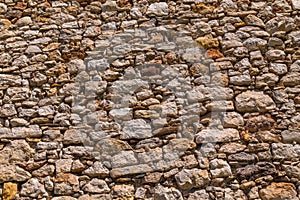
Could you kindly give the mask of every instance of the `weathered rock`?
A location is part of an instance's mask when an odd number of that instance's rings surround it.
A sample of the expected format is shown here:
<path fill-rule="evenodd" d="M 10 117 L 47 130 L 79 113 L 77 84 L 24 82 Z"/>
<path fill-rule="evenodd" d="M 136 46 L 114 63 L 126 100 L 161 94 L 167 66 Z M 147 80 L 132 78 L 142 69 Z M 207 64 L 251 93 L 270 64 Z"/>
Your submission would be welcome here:
<path fill-rule="evenodd" d="M 195 40 L 202 46 L 200 47 L 209 48 L 215 48 L 219 46 L 219 42 L 217 38 L 212 38 L 212 36 L 207 36 L 203 37 L 200 37 Z"/>
<path fill-rule="evenodd" d="M 211 199 L 209 198 L 209 194 L 205 191 L 207 190 L 201 189 L 203 190 L 199 190 L 194 192 L 190 194 L 189 193 L 188 200 L 199 200 L 199 199 L 203 200 L 207 200 Z"/>
<path fill-rule="evenodd" d="M 299 157 L 300 153 L 300 145 L 285 144 L 279 143 L 273 143 L 272 146 L 272 152 L 274 156 L 274 159 L 285 159 L 287 160 Z"/>
<path fill-rule="evenodd" d="M 273 175 L 276 173 L 276 169 L 274 165 L 270 163 L 264 162 L 258 162 L 258 163 L 245 166 L 246 167 L 238 168 L 236 171 L 237 177 L 242 180 L 244 179 L 249 180 L 254 180 L 260 177 L 266 176 L 269 175 Z"/>
<path fill-rule="evenodd" d="M 196 141 L 198 144 L 203 143 L 209 143 L 214 142 L 212 143 L 219 142 L 228 142 L 235 141 L 239 139 L 239 135 L 238 131 L 234 129 L 229 128 L 227 129 L 220 130 L 216 129 L 206 129 L 196 134 Z"/>
<path fill-rule="evenodd" d="M 285 58 L 285 52 L 281 50 L 270 50 L 266 52 L 266 57 L 270 60 L 272 61 L 277 60 L 284 60 Z"/>
<path fill-rule="evenodd" d="M 279 63 L 270 63 L 269 67 L 270 71 L 277 74 L 277 75 L 281 75 L 286 74 L 288 70 L 287 71 L 287 66 L 285 64 Z"/>
<path fill-rule="evenodd" d="M 296 189 L 294 185 L 290 183 L 280 182 L 277 183 L 275 182 L 272 183 L 264 189 L 259 190 L 259 194 L 262 199 L 263 200 L 268 200 L 283 199 L 287 199 L 296 200 L 297 198 L 297 193 L 295 189 Z"/>
<path fill-rule="evenodd" d="M 143 139 L 148 138 L 152 136 L 152 132 L 150 124 L 145 121 L 146 120 L 140 119 L 136 119 L 126 122 L 124 122 L 123 133 L 120 137 L 122 139 Z"/>
<path fill-rule="evenodd" d="M 173 187 L 168 188 L 166 187 L 161 186 L 159 183 L 154 189 L 154 199 L 172 199 L 183 200 L 183 199 L 182 195 L 180 191 Z"/>
<path fill-rule="evenodd" d="M 300 132 L 298 131 L 292 131 L 286 130 L 281 132 L 282 139 L 284 143 L 291 143 L 295 142 L 300 143 Z"/>
<path fill-rule="evenodd" d="M 150 5 L 147 10 L 146 14 L 148 15 L 163 16 L 168 15 L 169 11 L 169 8 L 167 3 L 165 2 L 158 2 L 160 3 L 156 3 L 150 4 Z"/>
<path fill-rule="evenodd" d="M 83 171 L 83 174 L 85 174 L 91 177 L 97 177 L 101 178 L 106 177 L 109 175 L 109 170 L 105 167 L 104 167 L 102 163 L 98 161 L 96 161 L 92 166 L 87 169 Z"/>
<path fill-rule="evenodd" d="M 0 14 L 5 14 L 7 11 L 7 5 L 3 3 L 1 3 L 0 6 Z"/>
<path fill-rule="evenodd" d="M 135 190 L 133 185 L 128 185 L 122 184 L 124 185 L 115 185 L 112 189 L 112 194 L 113 198 L 117 199 L 122 198 L 120 199 L 133 200 L 134 198 L 134 192 Z"/>
<path fill-rule="evenodd" d="M 14 104 L 5 104 L 1 107 L 0 116 L 3 117 L 9 117 L 17 114 L 17 112 L 15 108 Z"/>
<path fill-rule="evenodd" d="M 224 127 L 227 128 L 236 128 L 240 126 L 243 126 L 244 124 L 244 120 L 242 116 L 238 113 L 234 112 L 226 112 L 223 119 L 224 121 Z"/>
<path fill-rule="evenodd" d="M 300 84 L 300 73 L 296 72 L 292 73 L 289 73 L 285 75 L 285 76 L 281 78 L 281 82 L 286 86 L 295 86 Z"/>
<path fill-rule="evenodd" d="M 264 28 L 265 26 L 264 22 L 259 18 L 257 16 L 253 15 L 247 15 L 249 16 L 245 17 L 245 19 L 244 19 L 247 25 L 254 26 L 256 26 Z"/>
<path fill-rule="evenodd" d="M 235 104 L 237 111 L 242 112 L 266 112 L 275 108 L 275 104 L 272 99 L 272 98 L 262 92 L 248 91 L 247 91 L 240 94 L 236 97 L 236 101 Z"/>
<path fill-rule="evenodd" d="M 183 169 L 182 171 L 175 175 L 175 177 L 177 184 L 181 189 L 185 190 L 189 190 L 193 188 L 197 188 L 202 187 L 209 183 L 210 180 L 209 175 L 207 170 L 192 169 L 192 170 Z"/>
<path fill-rule="evenodd" d="M 21 182 L 28 180 L 30 177 L 31 179 L 31 174 L 23 169 L 15 165 L 7 165 L 9 164 L 2 165 L 1 163 L 0 168 L 0 181 L 1 183 L 6 182 L 12 181 Z"/>
<path fill-rule="evenodd" d="M 28 196 L 33 198 L 37 198 L 43 196 L 47 196 L 47 192 L 45 190 L 44 186 L 35 178 L 30 178 L 26 183 L 22 185 L 22 188 L 20 192 L 20 195 L 24 196 Z"/>
<path fill-rule="evenodd" d="M 8 182 L 7 182 L 3 184 L 2 199 L 5 200 L 10 200 L 15 199 L 16 195 L 18 191 L 18 185 L 14 183 Z"/>
<path fill-rule="evenodd" d="M 227 177 L 232 175 L 232 172 L 230 167 L 228 163 L 224 160 L 219 159 L 215 159 L 210 162 L 210 171 L 212 175 L 213 178 L 218 178 Z"/>
<path fill-rule="evenodd" d="M 102 194 L 102 193 L 106 193 L 110 192 L 110 189 L 105 181 L 103 180 L 97 179 L 95 178 L 93 179 L 87 184 L 83 187 L 83 190 L 87 192 Z"/>

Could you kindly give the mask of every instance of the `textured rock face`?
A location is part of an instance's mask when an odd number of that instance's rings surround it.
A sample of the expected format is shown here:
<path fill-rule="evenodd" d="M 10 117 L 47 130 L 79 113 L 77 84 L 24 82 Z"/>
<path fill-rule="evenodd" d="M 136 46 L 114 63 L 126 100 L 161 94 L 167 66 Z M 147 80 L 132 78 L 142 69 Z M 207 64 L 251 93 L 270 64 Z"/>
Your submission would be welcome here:
<path fill-rule="evenodd" d="M 0 199 L 31 200 L 35 199 L 48 200 L 157 200 L 298 200 L 300 196 L 300 37 L 300 0 L 249 1 L 245 0 L 179 0 L 175 1 L 147 0 L 136 1 L 126 0 L 103 0 L 99 1 L 83 0 L 28 1 L 0 0 Z"/>
<path fill-rule="evenodd" d="M 275 104 L 270 96 L 266 95 L 261 92 L 249 91 L 245 92 L 244 92 L 236 97 L 236 107 L 239 112 L 266 112 L 275 109 Z"/>
<path fill-rule="evenodd" d="M 283 199 L 298 199 L 297 197 L 297 193 L 294 185 L 289 183 L 280 182 L 278 183 L 273 183 L 269 186 L 264 189 L 260 190 L 259 195 L 260 193 L 260 197 L 264 200 L 268 200 Z"/>

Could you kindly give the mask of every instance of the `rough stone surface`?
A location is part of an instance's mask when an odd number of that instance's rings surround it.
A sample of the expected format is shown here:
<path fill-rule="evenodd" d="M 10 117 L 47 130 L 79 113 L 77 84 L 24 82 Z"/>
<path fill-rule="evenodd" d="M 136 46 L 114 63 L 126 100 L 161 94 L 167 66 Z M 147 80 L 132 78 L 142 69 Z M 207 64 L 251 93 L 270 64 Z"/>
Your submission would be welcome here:
<path fill-rule="evenodd" d="M 244 92 L 236 97 L 236 107 L 239 112 L 266 112 L 275 108 L 275 104 L 270 96 L 266 95 L 261 92 L 249 91 L 245 92 Z"/>
<path fill-rule="evenodd" d="M 300 0 L 251 1 L 247 0 L 179 0 L 175 1 L 147 0 L 138 1 L 124 0 L 21 1 L 13 0 L 1 0 L 0 8 L 0 199 L 33 200 L 76 200 L 157 200 L 259 200 L 300 199 L 300 179 L 300 87 Z"/>

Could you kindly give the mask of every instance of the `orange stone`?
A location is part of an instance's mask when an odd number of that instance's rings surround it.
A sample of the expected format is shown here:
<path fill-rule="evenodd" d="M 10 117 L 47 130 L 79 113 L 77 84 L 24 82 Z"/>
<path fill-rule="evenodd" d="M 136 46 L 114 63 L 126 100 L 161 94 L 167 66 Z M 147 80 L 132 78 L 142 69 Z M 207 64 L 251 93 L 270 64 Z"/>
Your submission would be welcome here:
<path fill-rule="evenodd" d="M 208 51 L 207 49 L 205 56 L 206 54 L 206 57 L 213 59 L 223 58 L 224 56 L 219 50 L 215 49 L 209 49 Z"/>

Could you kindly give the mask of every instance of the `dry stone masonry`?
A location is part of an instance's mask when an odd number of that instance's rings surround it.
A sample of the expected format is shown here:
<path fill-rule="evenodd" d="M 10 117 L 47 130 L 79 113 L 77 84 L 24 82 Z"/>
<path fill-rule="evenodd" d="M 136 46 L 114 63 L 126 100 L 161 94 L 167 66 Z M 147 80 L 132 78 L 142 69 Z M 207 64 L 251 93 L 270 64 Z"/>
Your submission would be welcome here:
<path fill-rule="evenodd" d="M 147 0 L 57 0 L 0 0 L 0 200 L 135 200 L 300 200 L 300 0 L 177 0 L 173 1 Z"/>

